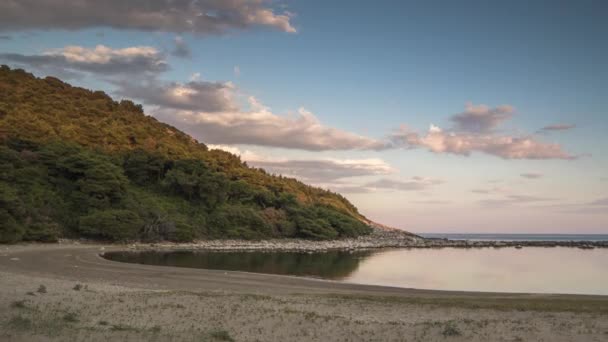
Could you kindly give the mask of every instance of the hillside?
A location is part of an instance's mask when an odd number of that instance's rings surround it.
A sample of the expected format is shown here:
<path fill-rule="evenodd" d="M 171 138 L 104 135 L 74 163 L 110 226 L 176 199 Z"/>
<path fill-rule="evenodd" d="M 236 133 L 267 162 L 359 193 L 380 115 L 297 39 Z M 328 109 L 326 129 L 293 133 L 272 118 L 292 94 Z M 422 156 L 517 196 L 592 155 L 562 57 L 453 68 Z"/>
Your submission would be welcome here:
<path fill-rule="evenodd" d="M 54 241 L 60 237 L 85 238 L 117 241 L 130 240 L 153 241 L 161 240 L 188 241 L 196 239 L 234 238 L 257 239 L 276 237 L 297 237 L 313 239 L 329 239 L 356 236 L 369 233 L 370 229 L 355 207 L 339 194 L 308 186 L 294 179 L 271 175 L 262 170 L 249 167 L 236 156 L 223 151 L 211 150 L 188 135 L 143 113 L 142 107 L 126 100 L 116 102 L 103 92 L 74 87 L 55 78 L 40 79 L 22 70 L 14 70 L 2 65 L 0 69 L 0 222 L 0 242 L 33 241 Z"/>

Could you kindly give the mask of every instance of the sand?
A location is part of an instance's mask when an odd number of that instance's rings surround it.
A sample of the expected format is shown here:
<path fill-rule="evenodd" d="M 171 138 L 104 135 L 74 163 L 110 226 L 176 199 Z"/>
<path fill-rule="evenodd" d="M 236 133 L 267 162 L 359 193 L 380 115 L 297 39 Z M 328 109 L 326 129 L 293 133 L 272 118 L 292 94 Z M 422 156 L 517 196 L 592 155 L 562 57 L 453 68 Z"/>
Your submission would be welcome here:
<path fill-rule="evenodd" d="M 0 341 L 309 341 L 608 341 L 608 296 L 511 294 L 433 291 L 359 285 L 283 276 L 114 263 L 99 257 L 99 253 L 125 248 L 118 246 L 55 244 L 0 247 Z"/>

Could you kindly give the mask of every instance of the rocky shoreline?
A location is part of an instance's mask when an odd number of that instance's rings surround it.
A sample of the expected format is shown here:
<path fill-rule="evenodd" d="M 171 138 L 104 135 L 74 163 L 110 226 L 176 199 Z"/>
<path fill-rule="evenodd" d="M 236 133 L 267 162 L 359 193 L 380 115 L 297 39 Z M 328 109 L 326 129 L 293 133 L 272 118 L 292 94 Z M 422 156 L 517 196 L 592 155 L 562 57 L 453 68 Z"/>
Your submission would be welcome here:
<path fill-rule="evenodd" d="M 317 252 L 336 250 L 355 250 L 389 248 L 504 248 L 509 247 L 513 248 L 534 247 L 567 247 L 585 249 L 608 248 L 608 241 L 483 241 L 432 239 L 424 238 L 411 233 L 374 224 L 374 230 L 371 234 L 357 238 L 323 241 L 318 241 L 298 239 L 274 239 L 257 241 L 241 240 L 202 240 L 189 243 L 174 243 L 164 242 L 151 244 L 147 243 L 137 243 L 128 245 L 128 249 L 145 250 L 201 250 L 224 251 L 284 251 Z"/>

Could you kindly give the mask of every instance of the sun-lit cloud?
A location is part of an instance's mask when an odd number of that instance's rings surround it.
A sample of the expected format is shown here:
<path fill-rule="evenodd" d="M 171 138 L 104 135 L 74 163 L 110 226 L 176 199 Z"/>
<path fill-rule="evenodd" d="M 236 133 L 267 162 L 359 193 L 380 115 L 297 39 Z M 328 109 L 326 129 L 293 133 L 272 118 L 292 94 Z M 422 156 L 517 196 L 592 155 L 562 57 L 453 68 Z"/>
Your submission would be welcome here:
<path fill-rule="evenodd" d="M 229 82 L 209 82 L 200 80 L 200 74 L 192 74 L 191 81 L 186 83 L 168 82 L 163 81 L 153 78 L 141 80 L 137 82 L 130 80 L 122 80 L 115 81 L 118 88 L 116 93 L 121 96 L 138 99 L 143 101 L 148 105 L 153 105 L 165 109 L 211 112 L 229 112 L 238 110 L 234 92 L 235 88 L 233 84 Z"/>
<path fill-rule="evenodd" d="M 288 12 L 276 13 L 266 1 L 254 0 L 241 0 L 219 1 L 215 0 L 175 1 L 141 0 L 136 1 L 108 0 L 101 1 L 95 0 L 21 0 L 17 1 L 0 1 L 0 29 L 9 31 L 38 29 L 47 30 L 54 29 L 73 30 L 103 27 L 148 31 L 160 31 L 181 33 L 188 32 L 201 35 L 220 34 L 236 30 L 243 30 L 255 27 L 266 27 L 289 33 L 297 32 L 291 23 L 292 14 Z"/>
<path fill-rule="evenodd" d="M 342 193 L 349 194 L 383 192 L 419 192 L 427 190 L 444 183 L 443 180 L 427 177 L 415 176 L 407 179 L 381 178 L 373 181 L 353 183 L 354 182 L 344 182 L 335 184 L 329 187 L 333 190 Z"/>
<path fill-rule="evenodd" d="M 226 151 L 241 157 L 241 160 L 245 161 L 251 166 L 262 168 L 270 173 L 291 177 L 310 182 L 314 184 L 332 184 L 348 178 L 372 176 L 393 174 L 398 171 L 379 158 L 357 159 L 319 158 L 315 159 L 305 158 L 296 159 L 276 158 L 265 156 L 246 150 L 242 150 L 238 147 L 225 145 L 207 145 L 211 149 L 217 149 Z"/>
<path fill-rule="evenodd" d="M 239 156 L 251 166 L 262 168 L 268 172 L 298 179 L 320 187 L 343 193 L 360 193 L 406 191 L 424 191 L 445 182 L 435 178 L 415 176 L 407 179 L 381 178 L 374 180 L 366 180 L 366 177 L 379 176 L 384 176 L 397 173 L 397 170 L 384 161 L 378 158 L 362 159 L 339 159 L 335 158 L 301 159 L 272 158 L 233 146 L 223 145 L 207 145 L 211 149 L 220 149 Z"/>
<path fill-rule="evenodd" d="M 493 108 L 483 104 L 477 105 L 466 103 L 464 112 L 452 116 L 448 119 L 455 124 L 453 128 L 446 130 L 432 124 L 426 133 L 418 133 L 403 125 L 390 135 L 390 139 L 395 147 L 400 147 L 408 149 L 425 148 L 432 152 L 468 156 L 475 152 L 479 152 L 499 157 L 505 159 L 576 159 L 577 157 L 565 152 L 559 144 L 542 142 L 532 135 L 518 134 L 519 135 L 499 134 L 495 131 L 500 125 L 512 117 L 515 109 L 509 105 L 503 105 Z"/>
<path fill-rule="evenodd" d="M 427 133 L 422 135 L 410 130 L 405 127 L 392 134 L 392 140 L 396 145 L 408 148 L 425 148 L 434 153 L 443 153 L 467 156 L 474 152 L 479 152 L 500 157 L 504 159 L 576 159 L 576 157 L 564 151 L 559 144 L 541 142 L 530 136 L 517 136 L 447 132 L 435 126 L 431 126 Z"/>
<path fill-rule="evenodd" d="M 151 113 L 160 120 L 176 126 L 196 138 L 214 144 L 243 144 L 276 147 L 314 151 L 335 150 L 365 150 L 382 149 L 386 147 L 386 143 L 378 140 L 324 125 L 313 113 L 301 108 L 295 113 L 288 115 L 278 115 L 262 104 L 253 96 L 248 97 L 249 109 L 226 110 L 214 112 L 189 110 L 179 110 L 160 108 Z"/>
<path fill-rule="evenodd" d="M 93 48 L 78 46 L 67 46 L 63 48 L 48 50 L 36 55 L 27 55 L 11 53 L 0 54 L 0 60 L 44 70 L 57 70 L 69 73 L 88 72 L 102 75 L 149 74 L 156 74 L 166 71 L 169 67 L 162 52 L 153 47 L 147 46 L 137 46 L 115 49 L 102 45 L 98 45 Z"/>
<path fill-rule="evenodd" d="M 436 179 L 425 177 L 414 176 L 410 179 L 406 180 L 402 180 L 388 179 L 385 178 L 365 184 L 366 187 L 374 189 L 380 189 L 400 191 L 417 191 L 424 190 L 432 186 L 437 185 L 443 183 L 443 181 Z"/>

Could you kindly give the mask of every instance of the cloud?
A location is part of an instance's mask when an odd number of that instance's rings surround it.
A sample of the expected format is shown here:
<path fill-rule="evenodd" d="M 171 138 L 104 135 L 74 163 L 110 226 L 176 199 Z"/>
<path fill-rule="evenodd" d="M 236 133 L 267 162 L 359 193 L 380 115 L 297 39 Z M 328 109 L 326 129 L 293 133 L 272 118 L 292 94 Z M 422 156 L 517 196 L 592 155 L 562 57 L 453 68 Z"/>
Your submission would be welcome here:
<path fill-rule="evenodd" d="M 147 46 L 137 46 L 119 49 L 113 49 L 103 45 L 99 45 L 94 48 L 88 48 L 80 46 L 68 46 L 61 49 L 48 50 L 38 55 L 26 55 L 10 53 L 0 54 L 0 60 L 26 65 L 43 70 L 58 70 L 67 73 L 87 72 L 105 75 L 117 75 L 145 73 L 154 74 L 169 70 L 164 55 L 155 48 Z"/>
<path fill-rule="evenodd" d="M 452 201 L 440 200 L 420 200 L 416 201 L 412 201 L 411 203 L 429 205 L 444 205 L 453 203 Z"/>
<path fill-rule="evenodd" d="M 174 56 L 181 58 L 190 58 L 192 57 L 192 53 L 190 48 L 181 36 L 178 36 L 174 38 L 174 47 L 171 53 Z"/>
<path fill-rule="evenodd" d="M 236 77 L 240 77 L 241 71 L 239 66 L 237 65 L 238 66 L 234 66 L 233 70 L 234 74 Z"/>
<path fill-rule="evenodd" d="M 159 106 L 164 109 L 171 109 L 191 111 L 201 111 L 210 113 L 219 112 L 228 112 L 237 111 L 237 106 L 235 102 L 234 86 L 229 82 L 209 82 L 200 80 L 200 74 L 193 74 L 190 82 L 184 84 L 173 82 L 165 82 L 154 78 L 146 79 L 136 82 L 129 80 L 120 80 L 114 82 L 118 87 L 116 93 L 121 96 L 138 99 L 143 101 L 149 105 Z M 172 118 L 168 114 L 166 118 Z M 206 136 L 199 136 L 203 138 Z"/>
<path fill-rule="evenodd" d="M 455 130 L 469 132 L 489 132 L 493 130 L 502 123 L 512 117 L 514 110 L 513 106 L 503 105 L 493 108 L 491 108 L 483 104 L 477 105 L 468 102 L 465 106 L 465 111 L 459 114 L 454 115 L 450 119 L 455 125 Z"/>
<path fill-rule="evenodd" d="M 404 127 L 392 134 L 391 139 L 395 145 L 407 148 L 427 148 L 430 152 L 452 154 L 468 156 L 473 152 L 479 152 L 500 157 L 504 159 L 577 159 L 561 149 L 561 145 L 541 142 L 530 136 L 512 136 L 488 134 L 481 134 L 450 132 L 446 132 L 436 126 L 432 125 L 426 135 L 421 135 Z"/>
<path fill-rule="evenodd" d="M 432 186 L 437 185 L 443 183 L 441 180 L 424 177 L 419 177 L 417 176 L 405 181 L 401 180 L 396 180 L 388 179 L 384 178 L 373 182 L 367 183 L 365 186 L 369 188 L 376 189 L 380 189 L 402 191 L 417 191 L 424 190 Z"/>
<path fill-rule="evenodd" d="M 379 159 L 353 159 L 349 160 L 333 159 L 319 159 L 315 160 L 262 160 L 252 161 L 248 164 L 262 168 L 270 172 L 314 182 L 329 182 L 344 178 L 390 174 L 396 172 L 391 166 Z"/>
<path fill-rule="evenodd" d="M 218 34 L 255 27 L 266 27 L 293 34 L 296 30 L 291 24 L 292 14 L 288 12 L 278 13 L 266 6 L 267 2 L 259 0 L 198 0 L 194 1 L 184 0 L 173 1 L 165 0 L 141 0 L 135 1 L 113 0 L 26 0 L 12 1 L 0 1 L 0 30 L 10 31 L 39 29 L 43 30 L 56 29 L 74 30 L 104 27 L 149 31 L 160 31 L 180 33 L 189 32 L 203 35 Z"/>
<path fill-rule="evenodd" d="M 594 206 L 608 206 L 608 197 L 604 198 L 602 198 L 591 202 L 587 205 Z"/>
<path fill-rule="evenodd" d="M 570 160 L 579 158 L 564 151 L 559 144 L 542 142 L 532 135 L 518 134 L 519 135 L 497 134 L 496 129 L 504 122 L 512 117 L 514 110 L 511 105 L 503 105 L 492 108 L 482 104 L 478 106 L 467 102 L 464 112 L 449 118 L 456 125 L 447 131 L 437 126 L 432 124 L 426 133 L 418 133 L 410 129 L 405 125 L 388 136 L 393 147 L 399 147 L 407 149 L 425 148 L 432 152 L 468 156 L 475 151 L 499 157 L 505 159 L 561 159 Z"/>
<path fill-rule="evenodd" d="M 12 36 L 6 35 L 0 35 L 0 40 L 12 40 Z"/>
<path fill-rule="evenodd" d="M 572 129 L 576 127 L 576 125 L 574 124 L 552 124 L 554 125 L 549 125 L 544 127 L 539 130 L 539 132 L 559 131 L 563 131 Z"/>
<path fill-rule="evenodd" d="M 443 183 L 442 180 L 426 177 L 415 176 L 405 180 L 382 178 L 372 181 L 363 181 L 356 177 L 367 177 L 393 174 L 398 171 L 384 161 L 376 158 L 366 159 L 337 159 L 333 158 L 315 159 L 283 159 L 271 158 L 246 150 L 242 150 L 235 146 L 223 145 L 207 145 L 211 149 L 220 149 L 238 155 L 251 166 L 262 168 L 268 172 L 299 179 L 323 188 L 328 188 L 339 193 L 369 193 L 379 191 L 422 191 Z"/>
<path fill-rule="evenodd" d="M 379 150 L 387 147 L 386 143 L 364 136 L 323 125 L 313 113 L 301 107 L 297 112 L 287 116 L 276 114 L 253 97 L 248 97 L 249 109 L 211 111 L 179 110 L 160 108 L 151 112 L 156 118 L 175 126 L 196 138 L 211 144 L 244 144 L 316 151 L 333 150 Z"/>
<path fill-rule="evenodd" d="M 537 196 L 515 194 L 511 194 L 504 197 L 505 198 L 495 199 L 485 199 L 478 201 L 479 204 L 486 207 L 501 207 L 514 205 L 529 204 L 539 203 L 558 200 L 554 198 L 541 197 Z"/>
<path fill-rule="evenodd" d="M 501 207 L 514 205 L 531 204 L 558 200 L 555 198 L 551 198 L 518 193 L 517 193 L 506 187 L 498 186 L 487 188 L 473 189 L 472 192 L 477 194 L 493 196 L 495 198 L 485 198 L 478 201 L 479 205 L 487 207 Z"/>
<path fill-rule="evenodd" d="M 471 190 L 471 192 L 479 194 L 504 194 L 510 192 L 510 189 L 509 189 L 505 187 L 498 186 L 494 186 L 496 187 L 486 188 L 480 188 Z"/>
<path fill-rule="evenodd" d="M 265 169 L 267 172 L 295 178 L 316 184 L 325 184 L 330 183 L 333 185 L 346 178 L 360 177 L 392 174 L 398 171 L 382 160 L 377 158 L 369 159 L 337 159 L 333 158 L 313 159 L 281 159 L 265 157 L 247 150 L 241 151 L 238 147 L 222 145 L 207 145 L 211 149 L 220 149 L 234 154 L 239 156 L 251 166 Z"/>
<path fill-rule="evenodd" d="M 521 177 L 529 179 L 535 179 L 542 178 L 544 175 L 540 173 L 530 172 L 528 173 L 524 173 L 520 174 Z"/>
<path fill-rule="evenodd" d="M 443 183 L 443 181 L 436 179 L 425 177 L 420 177 L 416 176 L 406 180 L 383 178 L 373 181 L 360 184 L 356 184 L 352 183 L 348 184 L 341 184 L 339 183 L 329 187 L 333 190 L 342 193 L 371 193 L 381 191 L 397 191 L 401 192 L 418 191 L 422 191 Z"/>

